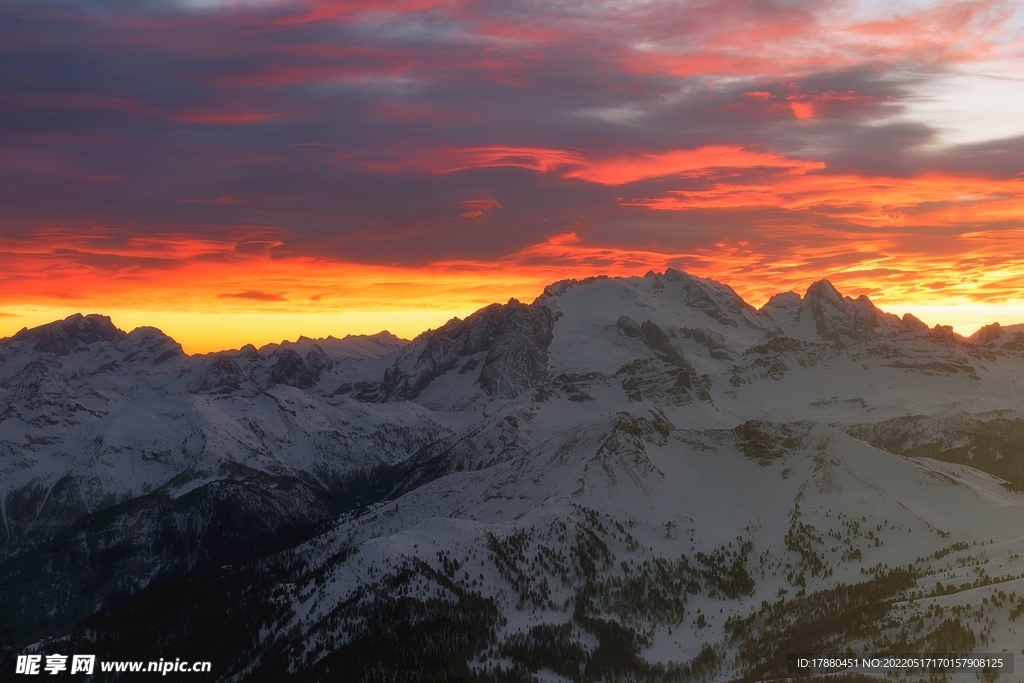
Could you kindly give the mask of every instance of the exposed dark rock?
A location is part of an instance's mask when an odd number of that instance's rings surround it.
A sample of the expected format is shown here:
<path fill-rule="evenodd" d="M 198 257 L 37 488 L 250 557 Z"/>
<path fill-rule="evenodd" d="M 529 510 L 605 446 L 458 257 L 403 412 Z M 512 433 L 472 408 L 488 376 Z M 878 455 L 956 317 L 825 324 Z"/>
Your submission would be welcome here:
<path fill-rule="evenodd" d="M 276 361 L 270 370 L 268 381 L 270 385 L 285 384 L 302 389 L 307 389 L 316 385 L 325 370 L 329 371 L 333 367 L 333 363 L 320 346 L 315 346 L 303 357 L 293 349 L 285 347 L 277 349 L 272 356 Z"/>
<path fill-rule="evenodd" d="M 982 345 L 989 345 L 1004 334 L 1004 330 L 1000 324 L 997 322 L 982 327 L 974 336 L 975 343 Z"/>
<path fill-rule="evenodd" d="M 63 320 L 30 329 L 24 329 L 15 334 L 11 341 L 35 340 L 34 350 L 41 353 L 52 353 L 59 356 L 69 355 L 75 349 L 87 346 L 99 341 L 111 342 L 121 340 L 128 335 L 114 326 L 109 317 L 93 314 L 87 315 L 75 314 Z"/>
<path fill-rule="evenodd" d="M 827 341 L 835 342 L 864 341 L 874 338 L 884 333 L 883 316 L 899 321 L 896 317 L 882 312 L 874 306 L 866 296 L 860 296 L 856 300 L 842 296 L 828 280 L 819 280 L 809 287 L 802 302 L 804 307 L 808 309 L 815 324 L 815 330 L 818 336 Z"/>
<path fill-rule="evenodd" d="M 656 324 L 649 320 L 641 325 L 641 334 L 643 342 L 656 353 L 662 360 L 682 369 L 692 372 L 693 368 L 678 349 L 674 347 L 665 332 Z"/>
<path fill-rule="evenodd" d="M 909 330 L 924 331 L 928 330 L 928 325 L 908 312 L 902 316 L 902 321 L 905 327 Z"/>
<path fill-rule="evenodd" d="M 190 382 L 188 387 L 189 393 L 200 394 L 216 394 L 223 395 L 238 391 L 250 380 L 247 374 L 228 354 L 218 353 L 198 378 Z"/>
<path fill-rule="evenodd" d="M 655 354 L 659 360 L 669 365 L 668 369 L 660 363 L 650 360 L 638 360 L 623 366 L 615 374 L 622 378 L 622 387 L 631 401 L 640 401 L 645 394 L 670 396 L 675 404 L 683 404 L 690 400 L 690 391 L 697 379 L 696 371 L 683 355 L 671 342 L 667 334 L 656 324 L 649 320 L 640 325 L 641 339 Z"/>
<path fill-rule="evenodd" d="M 628 337 L 635 338 L 641 336 L 641 331 L 640 326 L 637 322 L 627 315 L 621 315 L 617 322 L 617 328 L 620 333 Z"/>
<path fill-rule="evenodd" d="M 547 349 L 552 339 L 554 321 L 550 311 L 545 307 L 524 307 L 508 317 L 499 330 L 486 356 L 479 380 L 481 386 L 489 395 L 511 398 L 528 389 L 539 386 L 547 376 Z"/>
<path fill-rule="evenodd" d="M 952 327 L 947 325 L 935 325 L 930 331 L 929 336 L 933 341 L 947 345 L 957 345 L 961 339 L 955 332 Z"/>
<path fill-rule="evenodd" d="M 730 360 L 734 357 L 725 339 L 721 334 L 713 330 L 706 328 L 683 328 L 681 331 L 681 336 L 692 340 L 708 349 L 711 358 L 718 360 Z"/>
<path fill-rule="evenodd" d="M 487 351 L 478 381 L 484 391 L 493 396 L 512 397 L 527 389 L 539 386 L 546 378 L 547 350 L 553 335 L 554 316 L 547 307 L 540 305 L 527 306 L 513 299 L 508 304 L 488 306 L 464 320 L 454 319 L 439 329 L 425 333 L 415 341 L 412 349 L 397 360 L 385 373 L 381 388 L 381 399 L 386 400 L 410 400 L 416 397 L 436 378 L 457 367 L 462 358 Z"/>

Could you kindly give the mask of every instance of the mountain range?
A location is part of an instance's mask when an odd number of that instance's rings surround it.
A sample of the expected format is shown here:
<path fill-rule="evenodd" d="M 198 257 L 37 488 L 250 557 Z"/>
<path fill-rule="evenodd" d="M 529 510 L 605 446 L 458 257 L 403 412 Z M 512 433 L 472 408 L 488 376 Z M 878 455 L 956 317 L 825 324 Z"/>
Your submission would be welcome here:
<path fill-rule="evenodd" d="M 752 308 L 728 286 L 671 269 L 634 278 L 601 277 L 552 283 L 532 304 L 492 305 L 407 341 L 389 334 L 313 339 L 192 356 L 155 327 L 124 332 L 101 315 L 76 315 L 0 340 L 0 646 L 9 667 L 14 652 L 97 652 L 101 658 L 179 657 L 213 662 L 212 680 L 751 681 L 784 675 L 793 652 L 1024 652 L 1024 480 L 1024 325 L 988 325 L 970 337 L 878 310 L 866 297 L 844 297 L 825 279 Z"/>

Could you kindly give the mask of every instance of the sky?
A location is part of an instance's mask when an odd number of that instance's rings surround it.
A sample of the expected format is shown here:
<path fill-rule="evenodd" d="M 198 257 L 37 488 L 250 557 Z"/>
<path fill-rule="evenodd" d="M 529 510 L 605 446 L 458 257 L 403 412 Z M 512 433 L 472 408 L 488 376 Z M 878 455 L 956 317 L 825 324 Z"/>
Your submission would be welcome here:
<path fill-rule="evenodd" d="M 406 338 L 494 302 L 531 301 L 552 281 L 598 275 L 626 276 L 673 267 L 729 284 L 753 306 L 826 277 L 848 296 L 868 295 L 880 308 L 971 333 L 983 324 L 1024 322 L 1024 15 L 1021 3 L 992 1 L 610 0 L 388 0 L 1 0 L 0 5 L 0 337 L 77 312 L 107 314 L 123 329 L 156 325 L 193 353 L 306 337 L 390 331 Z"/>

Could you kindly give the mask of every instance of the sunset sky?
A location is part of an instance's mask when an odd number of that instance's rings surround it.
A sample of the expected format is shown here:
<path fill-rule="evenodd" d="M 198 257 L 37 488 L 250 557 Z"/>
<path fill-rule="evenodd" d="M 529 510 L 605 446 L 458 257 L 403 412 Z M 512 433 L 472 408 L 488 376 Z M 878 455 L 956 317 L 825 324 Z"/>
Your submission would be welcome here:
<path fill-rule="evenodd" d="M 662 1 L 190 0 L 5 0 L 0 3 L 0 337 L 77 312 L 108 314 L 122 328 L 157 325 L 194 353 L 288 339 L 388 330 L 406 337 L 510 296 L 531 302 L 550 281 L 596 275 L 639 275 L 670 266 L 729 284 L 756 307 L 773 295 L 827 277 L 846 295 L 866 294 L 882 308 L 971 333 L 983 324 L 1024 322 L 1024 10 L 1019 2 Z"/>

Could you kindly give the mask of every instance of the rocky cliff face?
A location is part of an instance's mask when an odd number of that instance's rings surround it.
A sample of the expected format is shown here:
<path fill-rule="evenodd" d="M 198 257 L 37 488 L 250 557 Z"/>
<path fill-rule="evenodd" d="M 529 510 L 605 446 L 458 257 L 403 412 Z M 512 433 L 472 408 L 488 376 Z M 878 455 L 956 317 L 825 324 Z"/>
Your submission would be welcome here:
<path fill-rule="evenodd" d="M 383 400 L 414 400 L 434 380 L 455 370 L 461 375 L 470 374 L 488 396 L 511 398 L 530 388 L 538 386 L 547 378 L 547 348 L 551 341 L 554 318 L 551 311 L 543 305 L 526 306 L 513 299 L 505 306 L 495 304 L 479 311 L 463 321 L 456 319 L 437 330 L 425 333 L 386 371 L 378 395 Z"/>

